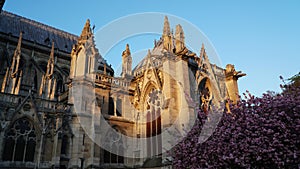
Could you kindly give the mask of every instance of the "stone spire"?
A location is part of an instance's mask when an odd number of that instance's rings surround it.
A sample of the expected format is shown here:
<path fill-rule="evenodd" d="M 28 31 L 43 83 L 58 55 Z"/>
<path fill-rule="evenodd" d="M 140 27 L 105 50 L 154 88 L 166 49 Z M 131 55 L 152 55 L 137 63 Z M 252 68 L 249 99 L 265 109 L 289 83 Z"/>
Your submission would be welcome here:
<path fill-rule="evenodd" d="M 51 77 L 53 75 L 54 67 L 54 41 L 52 41 L 52 46 L 49 60 L 48 61 L 47 70 L 46 74 L 50 79 L 50 75 Z"/>
<path fill-rule="evenodd" d="M 71 54 L 70 78 L 71 79 L 76 78 L 74 77 L 80 78 L 78 77 L 85 78 L 94 78 L 95 76 L 95 72 L 98 71 L 99 62 L 97 62 L 101 59 L 103 59 L 99 53 L 98 49 L 96 47 L 93 34 L 91 29 L 90 26 L 90 22 L 91 21 L 87 20 L 80 36 L 78 39 L 78 43 L 74 46 L 73 47 Z"/>
<path fill-rule="evenodd" d="M 54 63 L 54 41 L 52 41 L 52 45 L 50 55 L 50 59 L 48 60 L 52 60 Z"/>
<path fill-rule="evenodd" d="M 183 51 L 185 47 L 185 39 L 183 30 L 181 25 L 179 24 L 177 25 L 176 26 L 175 39 L 176 53 Z"/>
<path fill-rule="evenodd" d="M 90 25 L 90 21 L 88 18 L 87 20 L 80 36 L 78 39 L 78 43 L 81 44 L 85 44 L 85 43 L 92 35 L 92 31 Z"/>
<path fill-rule="evenodd" d="M 199 57 L 202 62 L 204 56 L 205 50 L 204 44 L 202 42 L 202 47 L 201 48 Z"/>
<path fill-rule="evenodd" d="M 41 84 L 39 94 L 42 98 L 46 99 L 53 100 L 54 98 L 56 87 L 56 80 L 53 76 L 54 70 L 54 41 L 52 41 L 52 46 L 51 50 L 50 55 L 47 66 L 47 69 L 44 75 L 43 75 Z"/>
<path fill-rule="evenodd" d="M 185 41 L 184 32 L 181 25 L 180 24 L 176 25 L 176 27 L 175 38 L 180 40 L 182 40 L 180 41 L 184 43 Z"/>
<path fill-rule="evenodd" d="M 203 67 L 203 69 L 207 70 L 208 66 L 209 64 L 210 66 L 210 62 L 206 52 L 204 44 L 202 42 L 202 46 L 200 52 L 198 65 L 199 67 Z"/>
<path fill-rule="evenodd" d="M 21 55 L 21 50 L 22 36 L 22 32 L 20 32 L 20 34 L 17 46 L 14 52 L 14 55 L 12 59 L 12 63 L 9 69 L 8 67 L 6 73 L 2 86 L 2 90 L 0 91 L 12 94 L 18 94 L 20 89 L 22 74 L 22 70 L 19 70 Z"/>
<path fill-rule="evenodd" d="M 14 57 L 20 57 L 21 51 L 22 36 L 23 34 L 21 31 L 20 33 L 17 46 L 15 52 L 14 53 Z"/>
<path fill-rule="evenodd" d="M 169 36 L 171 34 L 170 29 L 170 25 L 168 19 L 168 18 L 169 17 L 165 16 L 164 20 L 163 35 Z"/>
<path fill-rule="evenodd" d="M 121 75 L 122 77 L 126 77 L 126 75 L 132 75 L 132 60 L 131 53 L 129 48 L 129 44 L 126 44 L 126 48 L 122 53 L 122 71 Z"/>
<path fill-rule="evenodd" d="M 151 64 L 151 52 L 149 48 L 147 53 L 146 60 L 146 69 L 149 68 L 150 68 Z"/>
<path fill-rule="evenodd" d="M 103 59 L 99 52 L 97 48 L 94 40 L 94 36 L 90 27 L 90 22 L 91 21 L 87 20 L 80 36 L 78 39 L 78 44 L 74 45 L 71 53 L 71 58 L 70 75 L 70 79 L 77 79 L 84 78 L 86 81 L 86 78 L 91 79 L 96 77 L 96 72 L 98 71 L 99 65 L 99 61 Z M 105 61 L 104 64 L 106 64 Z"/>
<path fill-rule="evenodd" d="M 167 15 L 166 17 L 165 15 L 164 22 L 163 33 L 162 37 L 163 41 L 163 47 L 166 51 L 171 52 L 172 52 L 174 47 L 173 44 L 173 39 L 172 34 L 170 30 L 170 25 L 168 19 Z"/>
<path fill-rule="evenodd" d="M 11 71 L 13 77 L 17 72 L 19 67 L 20 62 L 19 64 L 20 60 L 21 52 L 22 34 L 22 32 L 20 32 L 20 34 L 17 46 L 14 52 L 13 61 L 12 60 Z"/>

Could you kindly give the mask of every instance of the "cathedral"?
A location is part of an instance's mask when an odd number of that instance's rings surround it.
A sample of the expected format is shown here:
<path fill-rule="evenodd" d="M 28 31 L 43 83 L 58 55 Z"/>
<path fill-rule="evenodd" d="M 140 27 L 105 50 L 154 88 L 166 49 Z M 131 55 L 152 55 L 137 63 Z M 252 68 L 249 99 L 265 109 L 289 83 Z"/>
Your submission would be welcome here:
<path fill-rule="evenodd" d="M 79 36 L 49 26 L 2 10 L 0 14 L 0 120 L 0 168 L 32 168 L 45 169 L 60 168 L 64 169 L 119 168 L 172 168 L 171 159 L 165 149 L 170 150 L 172 146 L 170 142 L 175 140 L 174 136 L 170 135 L 168 131 L 184 132 L 187 126 L 191 126 L 196 117 L 195 106 L 208 113 L 214 107 L 220 107 L 222 103 L 229 99 L 235 102 L 239 100 L 237 79 L 245 75 L 236 69 L 230 64 L 223 68 L 209 62 L 204 43 L 198 54 L 188 49 L 185 43 L 184 31 L 182 25 L 176 25 L 175 34 L 171 29 L 167 16 L 162 24 L 162 34 L 159 40 L 155 41 L 153 48 L 148 50 L 147 55 L 133 68 L 130 44 L 126 44 L 118 57 L 122 60 L 122 75 L 116 75 L 113 68 L 101 55 L 95 45 L 93 32 L 90 26 L 91 21 L 87 20 Z"/>

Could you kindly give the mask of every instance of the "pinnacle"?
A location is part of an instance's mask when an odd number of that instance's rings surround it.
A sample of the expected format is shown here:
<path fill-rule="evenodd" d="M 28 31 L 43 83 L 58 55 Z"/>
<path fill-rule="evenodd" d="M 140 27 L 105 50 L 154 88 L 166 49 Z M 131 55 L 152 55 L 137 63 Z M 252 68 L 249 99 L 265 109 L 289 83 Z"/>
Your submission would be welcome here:
<path fill-rule="evenodd" d="M 21 50 L 22 36 L 23 32 L 20 32 L 20 33 L 17 46 L 14 53 L 14 57 L 19 57 Z"/>
<path fill-rule="evenodd" d="M 50 55 L 50 59 L 53 60 L 54 60 L 54 41 L 52 41 L 52 46 Z"/>
<path fill-rule="evenodd" d="M 183 42 L 184 44 L 184 34 L 182 26 L 179 24 L 177 25 L 176 26 L 176 30 L 175 35 L 176 39 L 177 39 Z"/>
<path fill-rule="evenodd" d="M 90 27 L 90 21 L 88 18 L 87 20 L 80 36 L 78 40 L 80 42 L 81 42 L 85 43 L 87 39 L 88 40 L 92 35 L 92 31 Z"/>
<path fill-rule="evenodd" d="M 200 56 L 199 57 L 201 58 L 205 56 L 203 56 L 205 52 L 204 42 L 203 44 L 202 42 L 202 46 L 200 52 Z"/>
<path fill-rule="evenodd" d="M 164 35 L 170 35 L 171 31 L 170 33 L 170 24 L 169 23 L 168 18 L 169 17 L 165 16 L 164 21 L 163 34 Z"/>
<path fill-rule="evenodd" d="M 17 50 L 21 50 L 21 45 L 23 32 L 21 30 L 19 37 L 17 46 Z"/>

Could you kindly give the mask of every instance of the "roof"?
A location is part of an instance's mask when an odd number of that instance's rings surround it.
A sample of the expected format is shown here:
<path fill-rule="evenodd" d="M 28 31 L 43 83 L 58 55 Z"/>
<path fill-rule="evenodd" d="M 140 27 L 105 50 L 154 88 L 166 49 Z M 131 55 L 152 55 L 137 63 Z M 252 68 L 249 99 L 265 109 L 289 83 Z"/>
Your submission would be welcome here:
<path fill-rule="evenodd" d="M 150 53 L 149 53 L 134 67 L 132 71 L 135 72 L 143 68 L 146 68 L 147 64 L 149 61 L 152 65 L 156 59 L 160 59 L 163 55 L 162 53 L 163 49 L 162 40 L 160 39 L 157 43 L 156 47 L 155 45 L 154 47 L 151 51 L 149 50 Z"/>
<path fill-rule="evenodd" d="M 11 36 L 19 37 L 20 32 L 22 31 L 23 33 L 23 40 L 26 40 L 34 42 L 38 44 L 51 47 L 51 41 L 53 40 L 55 44 L 55 47 L 62 51 L 69 53 L 71 52 L 73 44 L 77 43 L 78 36 L 69 33 L 55 28 L 23 17 L 6 11 L 2 11 L 0 14 L 0 33 L 9 34 L 11 34 Z"/>

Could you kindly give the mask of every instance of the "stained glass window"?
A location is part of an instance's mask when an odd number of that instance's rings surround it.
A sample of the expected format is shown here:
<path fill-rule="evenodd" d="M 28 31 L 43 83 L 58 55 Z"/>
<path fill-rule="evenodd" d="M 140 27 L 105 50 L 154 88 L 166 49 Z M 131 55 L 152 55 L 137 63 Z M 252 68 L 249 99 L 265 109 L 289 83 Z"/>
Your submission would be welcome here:
<path fill-rule="evenodd" d="M 6 135 L 4 142 L 5 144 L 3 154 L 3 161 L 29 161 L 33 162 L 34 161 L 34 157 L 36 144 L 36 138 L 35 129 L 33 125 L 28 119 L 24 118 L 16 120 L 11 128 L 7 131 L 5 135 Z"/>

